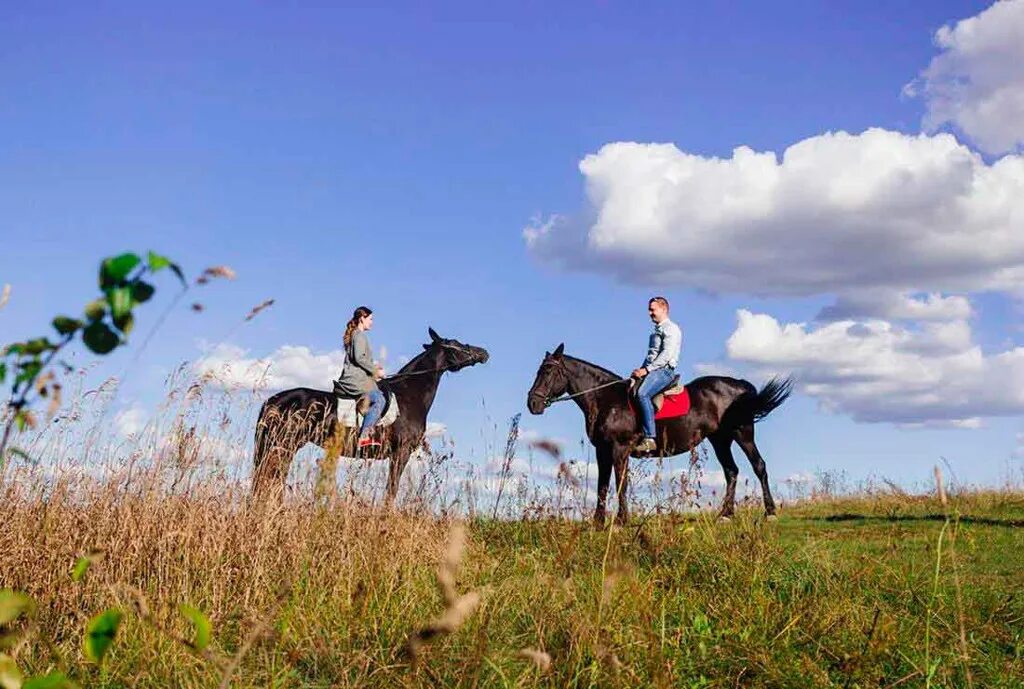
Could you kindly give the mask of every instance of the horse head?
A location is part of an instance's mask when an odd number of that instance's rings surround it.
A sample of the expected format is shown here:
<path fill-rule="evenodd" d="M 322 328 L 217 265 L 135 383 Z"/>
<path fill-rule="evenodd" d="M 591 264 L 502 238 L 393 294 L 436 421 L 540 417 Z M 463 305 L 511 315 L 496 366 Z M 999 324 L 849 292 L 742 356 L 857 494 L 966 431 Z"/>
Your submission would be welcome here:
<path fill-rule="evenodd" d="M 564 360 L 564 344 L 560 344 L 553 352 L 546 352 L 534 382 L 528 394 L 527 405 L 530 412 L 535 415 L 542 414 L 551 400 L 566 392 L 569 385 L 569 379 Z"/>
<path fill-rule="evenodd" d="M 463 343 L 458 340 L 440 337 L 432 328 L 428 328 L 428 332 L 431 338 L 431 343 L 422 345 L 425 350 L 437 349 L 443 358 L 441 365 L 442 370 L 455 372 L 472 365 L 486 363 L 489 358 L 489 353 L 483 348 Z"/>

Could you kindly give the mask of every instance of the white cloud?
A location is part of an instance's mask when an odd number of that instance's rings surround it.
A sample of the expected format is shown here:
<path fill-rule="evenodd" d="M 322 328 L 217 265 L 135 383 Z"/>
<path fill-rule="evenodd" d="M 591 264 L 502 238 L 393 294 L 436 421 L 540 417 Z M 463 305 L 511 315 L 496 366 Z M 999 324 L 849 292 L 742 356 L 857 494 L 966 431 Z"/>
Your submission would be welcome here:
<path fill-rule="evenodd" d="M 303 386 L 321 389 L 330 389 L 331 383 L 339 374 L 344 364 L 344 351 L 338 350 L 322 353 L 315 353 L 305 346 L 284 345 L 268 356 L 259 358 L 250 356 L 248 351 L 234 345 L 221 344 L 206 352 L 195 364 L 197 374 L 205 376 L 212 382 L 226 388 L 256 388 L 272 390 Z"/>
<path fill-rule="evenodd" d="M 908 315 L 962 314 L 966 306 L 962 297 L 942 297 L 942 293 L 1018 289 L 1024 274 L 1024 156 L 1007 156 L 991 165 L 948 134 L 911 136 L 878 128 L 858 134 L 828 133 L 805 139 L 786 149 L 781 157 L 739 146 L 727 160 L 686 153 L 670 144 L 611 143 L 581 161 L 589 207 L 580 219 L 554 217 L 523 231 L 532 255 L 562 266 L 608 273 L 623 281 L 688 287 L 702 290 L 770 296 L 847 295 L 871 287 L 876 305 Z M 909 297 L 921 293 L 936 293 L 922 300 Z"/>
<path fill-rule="evenodd" d="M 446 424 L 438 422 L 427 421 L 425 431 L 425 438 L 443 437 L 448 431 Z"/>
<path fill-rule="evenodd" d="M 1024 347 L 986 356 L 972 340 L 970 328 L 965 322 L 929 323 L 913 328 L 903 328 L 882 320 L 838 321 L 811 328 L 803 323 L 781 324 L 771 316 L 739 310 L 737 327 L 725 345 L 729 359 L 755 367 L 762 376 L 771 373 L 795 373 L 802 391 L 815 398 L 828 410 L 850 414 L 856 421 L 891 422 L 912 427 L 948 426 L 974 428 L 980 424 L 980 417 L 1021 414 L 1024 410 Z"/>
<path fill-rule="evenodd" d="M 147 419 L 147 415 L 144 409 L 137 405 L 133 405 L 115 414 L 114 425 L 119 435 L 127 438 L 137 435 L 145 427 Z"/>
<path fill-rule="evenodd" d="M 947 123 L 953 123 L 987 153 L 998 154 L 1019 149 L 1024 143 L 1024 14 L 1024 0 L 1004 0 L 994 4 L 977 15 L 957 22 L 955 26 L 944 26 L 935 33 L 935 43 L 941 51 L 921 74 L 919 79 L 904 89 L 910 95 L 923 94 L 927 104 L 924 126 L 930 132 Z"/>

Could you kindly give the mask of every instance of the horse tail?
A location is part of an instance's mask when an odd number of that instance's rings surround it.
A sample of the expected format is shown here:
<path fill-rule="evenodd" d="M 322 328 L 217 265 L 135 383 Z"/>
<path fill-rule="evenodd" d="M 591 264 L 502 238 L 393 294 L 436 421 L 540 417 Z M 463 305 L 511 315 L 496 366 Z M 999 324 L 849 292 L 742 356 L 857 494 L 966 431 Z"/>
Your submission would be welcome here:
<path fill-rule="evenodd" d="M 792 387 L 794 382 L 792 377 L 781 379 L 773 376 L 754 397 L 751 411 L 755 422 L 763 419 L 788 399 L 792 391 Z"/>

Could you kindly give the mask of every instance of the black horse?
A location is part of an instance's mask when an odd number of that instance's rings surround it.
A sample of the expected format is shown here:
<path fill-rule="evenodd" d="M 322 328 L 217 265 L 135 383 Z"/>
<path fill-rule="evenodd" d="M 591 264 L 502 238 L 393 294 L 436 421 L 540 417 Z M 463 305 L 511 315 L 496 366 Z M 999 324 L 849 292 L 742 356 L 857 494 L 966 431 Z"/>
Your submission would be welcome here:
<path fill-rule="evenodd" d="M 732 456 L 731 444 L 736 441 L 746 454 L 761 484 L 766 512 L 771 517 L 775 512 L 764 461 L 754 441 L 754 423 L 766 416 L 789 397 L 792 385 L 791 379 L 769 381 L 759 392 L 749 381 L 721 376 L 706 376 L 695 379 L 686 385 L 691 401 L 691 409 L 685 416 L 656 421 L 658 456 L 671 456 L 691 451 L 704 437 L 709 440 L 723 469 L 727 484 L 720 515 L 725 518 L 733 515 L 738 468 Z M 526 400 L 531 414 L 540 415 L 559 396 L 569 394 L 585 415 L 587 436 L 595 448 L 598 467 L 597 505 L 593 519 L 600 525 L 605 521 L 606 500 L 611 472 L 614 467 L 618 489 L 618 523 L 625 523 L 628 519 L 627 494 L 629 456 L 642 434 L 639 417 L 630 408 L 627 379 L 596 365 L 564 354 L 564 345 L 560 344 L 553 353 L 546 353 Z"/>
<path fill-rule="evenodd" d="M 253 493 L 258 495 L 273 487 L 283 488 L 294 454 L 309 442 L 324 448 L 325 456 L 321 462 L 320 483 L 333 486 L 337 458 L 341 454 L 353 455 L 356 432 L 337 423 L 337 397 L 331 392 L 305 388 L 296 388 L 276 393 L 263 404 L 256 426 L 253 484 Z M 441 337 L 430 327 L 431 343 L 423 345 L 424 350 L 395 374 L 380 381 L 379 387 L 386 394 L 394 393 L 400 410 L 399 416 L 383 435 L 382 456 L 390 457 L 387 495 L 389 500 L 396 496 L 401 475 L 412 452 L 421 446 L 425 435 L 427 415 L 432 405 L 443 373 L 486 362 L 490 356 L 485 349 Z"/>

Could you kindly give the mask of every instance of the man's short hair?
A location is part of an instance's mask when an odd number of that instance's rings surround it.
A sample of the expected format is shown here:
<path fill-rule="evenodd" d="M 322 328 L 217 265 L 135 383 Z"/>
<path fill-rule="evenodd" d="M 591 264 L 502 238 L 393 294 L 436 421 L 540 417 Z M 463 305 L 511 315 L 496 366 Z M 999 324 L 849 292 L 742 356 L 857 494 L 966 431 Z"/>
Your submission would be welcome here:
<path fill-rule="evenodd" d="M 657 303 L 663 306 L 667 309 L 670 308 L 668 300 L 662 296 L 655 296 L 649 300 L 649 305 L 653 303 Z"/>

